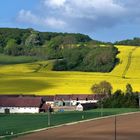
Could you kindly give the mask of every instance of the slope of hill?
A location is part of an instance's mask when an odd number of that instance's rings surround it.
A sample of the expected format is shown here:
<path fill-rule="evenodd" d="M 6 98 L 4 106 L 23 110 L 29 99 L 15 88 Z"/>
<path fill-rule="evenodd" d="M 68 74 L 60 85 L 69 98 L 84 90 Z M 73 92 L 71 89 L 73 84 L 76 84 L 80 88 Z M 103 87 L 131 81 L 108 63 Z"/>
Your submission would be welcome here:
<path fill-rule="evenodd" d="M 140 46 L 140 38 L 136 37 L 132 39 L 129 39 L 115 42 L 115 44 L 119 45 L 123 45 L 134 46 Z"/>
<path fill-rule="evenodd" d="M 101 81 L 105 80 L 109 81 L 112 85 L 113 86 L 113 90 L 120 89 L 125 90 L 125 87 L 127 83 L 133 84 L 132 85 L 135 91 L 140 91 L 140 62 L 138 61 L 140 57 L 140 48 L 135 49 L 135 47 L 133 46 L 125 47 L 127 46 L 117 46 L 120 52 L 118 55 L 119 60 L 120 58 L 120 63 L 116 66 L 112 72 L 108 73 L 103 73 L 81 72 L 61 72 L 51 71 L 52 65 L 52 61 L 35 62 L 33 63 L 24 64 L 8 65 L 0 66 L 0 94 L 35 94 L 39 95 L 56 94 L 87 94 L 91 93 L 90 89 L 92 85 Z M 127 66 L 128 68 L 129 69 L 125 72 L 125 78 L 121 77 L 126 69 Z M 131 59 L 131 62 L 128 67 L 129 60 L 130 59 Z M 130 57 L 130 53 L 132 58 L 128 58 Z M 132 55 L 131 53 L 132 51 L 133 51 Z"/>
<path fill-rule="evenodd" d="M 136 80 L 140 78 L 140 47 L 139 47 L 133 52 L 131 64 L 129 69 L 128 70 L 127 75 L 126 73 L 126 77 L 130 78 L 134 77 L 132 78 L 136 78 L 134 79 Z"/>

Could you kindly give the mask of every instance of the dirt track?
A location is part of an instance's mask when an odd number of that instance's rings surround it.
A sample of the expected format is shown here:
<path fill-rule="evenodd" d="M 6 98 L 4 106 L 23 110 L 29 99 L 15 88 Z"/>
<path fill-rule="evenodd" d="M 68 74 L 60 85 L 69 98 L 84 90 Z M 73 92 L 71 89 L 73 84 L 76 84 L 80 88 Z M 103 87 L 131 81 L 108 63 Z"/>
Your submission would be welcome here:
<path fill-rule="evenodd" d="M 63 126 L 61 127 L 43 131 L 31 134 L 24 136 L 18 137 L 17 140 L 115 140 L 114 135 L 114 118 L 110 118 L 106 119 L 98 120 L 95 121 L 85 122 L 77 124 L 67 126 Z M 125 116 L 121 116 L 117 117 L 117 140 L 140 140 L 140 113 L 138 114 L 129 115 Z"/>

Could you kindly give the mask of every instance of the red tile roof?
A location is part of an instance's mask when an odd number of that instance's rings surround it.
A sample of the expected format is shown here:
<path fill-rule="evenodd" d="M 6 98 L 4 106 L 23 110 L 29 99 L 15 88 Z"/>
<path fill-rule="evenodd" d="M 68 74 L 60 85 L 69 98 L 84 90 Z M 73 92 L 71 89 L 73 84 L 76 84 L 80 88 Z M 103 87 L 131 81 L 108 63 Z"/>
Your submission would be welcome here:
<path fill-rule="evenodd" d="M 42 101 L 47 102 L 47 101 L 62 100 L 78 100 L 76 99 L 81 100 L 87 100 L 85 99 L 89 100 L 98 99 L 99 97 L 99 95 L 85 94 L 79 94 L 75 95 L 77 94 L 72 95 L 72 94 L 67 95 L 63 95 L 59 94 L 61 95 L 50 96 L 52 95 L 45 96 L 41 96 L 29 95 L 31 96 L 23 95 L 0 95 L 0 107 L 39 107 L 42 102 Z"/>
<path fill-rule="evenodd" d="M 70 94 L 72 95 L 57 95 L 55 96 L 55 100 L 77 100 L 78 97 L 78 100 L 84 100 L 88 99 L 89 100 L 93 100 L 94 99 L 94 95 L 90 94 L 92 95 L 84 94 L 72 94 L 74 95 Z"/>
<path fill-rule="evenodd" d="M 21 96 L 17 97 L 7 97 L 5 96 L 1 97 L 0 95 L 0 107 L 39 107 L 41 102 L 41 97 L 19 97 Z"/>
<path fill-rule="evenodd" d="M 55 98 L 55 100 L 70 100 L 71 99 L 71 95 L 56 95 Z"/>
<path fill-rule="evenodd" d="M 78 95 L 72 95 L 71 98 L 73 100 L 78 100 L 76 99 L 80 100 L 84 100 L 88 99 L 89 100 L 93 100 L 94 98 L 94 96 L 92 95 L 80 94 L 81 95 L 76 94 Z"/>

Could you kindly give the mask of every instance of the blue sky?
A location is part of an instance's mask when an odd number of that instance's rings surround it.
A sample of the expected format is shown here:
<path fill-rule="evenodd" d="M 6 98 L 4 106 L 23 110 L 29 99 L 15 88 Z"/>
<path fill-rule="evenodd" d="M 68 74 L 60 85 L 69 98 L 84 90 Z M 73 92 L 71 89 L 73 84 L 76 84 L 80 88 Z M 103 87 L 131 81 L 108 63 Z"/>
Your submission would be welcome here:
<path fill-rule="evenodd" d="M 64 32 L 73 32 L 78 33 L 76 32 L 87 34 L 91 36 L 94 39 L 105 41 L 114 41 L 119 40 L 136 37 L 140 37 L 140 4 L 139 0 L 0 0 L 0 27 L 8 27 L 29 28 L 33 28 L 40 31 Z"/>

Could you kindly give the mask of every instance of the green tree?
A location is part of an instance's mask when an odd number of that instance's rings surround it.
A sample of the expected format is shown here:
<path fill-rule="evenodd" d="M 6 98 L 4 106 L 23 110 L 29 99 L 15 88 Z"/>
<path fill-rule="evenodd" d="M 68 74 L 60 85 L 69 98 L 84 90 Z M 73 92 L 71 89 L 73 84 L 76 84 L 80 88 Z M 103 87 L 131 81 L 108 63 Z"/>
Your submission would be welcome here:
<path fill-rule="evenodd" d="M 92 92 L 96 94 L 101 94 L 101 90 L 99 84 L 94 84 L 91 88 Z"/>
<path fill-rule="evenodd" d="M 25 44 L 26 46 L 33 47 L 41 45 L 40 44 L 40 37 L 38 33 L 36 32 L 32 32 L 30 36 L 26 39 Z"/>
<path fill-rule="evenodd" d="M 133 89 L 131 85 L 131 84 L 128 83 L 126 86 L 126 94 L 132 94 L 133 93 Z"/>
<path fill-rule="evenodd" d="M 4 49 L 5 54 L 12 55 L 17 55 L 18 51 L 17 53 L 18 49 L 18 46 L 15 39 L 10 39 L 7 43 L 6 47 Z"/>
<path fill-rule="evenodd" d="M 71 35 L 66 35 L 63 39 L 63 48 L 68 47 L 68 48 L 72 48 L 77 42 L 75 36 Z"/>
<path fill-rule="evenodd" d="M 47 53 L 48 59 L 57 59 L 62 57 L 62 50 L 61 46 L 63 42 L 63 37 L 64 36 L 61 35 L 57 36 L 51 39 L 50 41 L 46 42 L 47 43 L 43 46 L 47 48 Z"/>
<path fill-rule="evenodd" d="M 92 92 L 98 94 L 100 94 L 106 96 L 110 96 L 112 91 L 112 87 L 110 83 L 106 81 L 103 81 L 98 84 L 94 84 L 91 88 Z"/>

